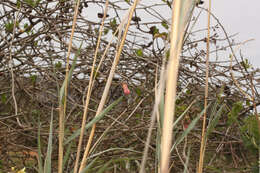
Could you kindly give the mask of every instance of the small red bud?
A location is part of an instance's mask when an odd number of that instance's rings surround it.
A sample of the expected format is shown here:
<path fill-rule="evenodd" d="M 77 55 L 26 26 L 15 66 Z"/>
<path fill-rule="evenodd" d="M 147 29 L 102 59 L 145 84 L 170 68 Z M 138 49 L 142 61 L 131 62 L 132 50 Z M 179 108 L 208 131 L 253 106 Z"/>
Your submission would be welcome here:
<path fill-rule="evenodd" d="M 187 119 L 183 121 L 183 128 L 185 131 L 188 127 L 191 121 L 188 119 Z"/>
<path fill-rule="evenodd" d="M 129 95 L 130 93 L 130 89 L 129 91 L 128 87 L 126 83 L 122 83 L 122 87 L 125 95 Z"/>

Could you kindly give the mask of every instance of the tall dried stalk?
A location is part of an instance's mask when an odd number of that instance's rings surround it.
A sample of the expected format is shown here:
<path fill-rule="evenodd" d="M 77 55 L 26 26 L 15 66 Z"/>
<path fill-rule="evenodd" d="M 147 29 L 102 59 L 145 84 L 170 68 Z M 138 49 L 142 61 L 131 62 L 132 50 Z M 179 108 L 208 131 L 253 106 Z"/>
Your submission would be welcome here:
<path fill-rule="evenodd" d="M 209 69 L 209 46 L 210 32 L 210 28 L 211 4 L 211 0 L 209 0 L 208 15 L 208 24 L 207 45 L 206 62 L 206 80 L 205 91 L 204 106 L 205 110 L 203 118 L 202 134 L 201 137 L 200 155 L 199 164 L 198 173 L 202 173 L 203 167 L 204 157 L 206 145 L 206 135 L 205 131 L 206 125 L 207 104 L 208 96 L 208 87 Z"/>
<path fill-rule="evenodd" d="M 170 39 L 171 40 L 170 53 L 169 61 L 167 67 L 167 74 L 165 99 L 164 116 L 163 126 L 162 130 L 161 153 L 161 163 L 160 165 L 161 169 L 160 173 L 168 173 L 169 171 L 170 153 L 172 141 L 172 135 L 174 115 L 176 95 L 176 90 L 178 74 L 179 62 L 179 58 L 182 48 L 183 38 L 184 34 L 184 30 L 186 26 L 188 21 L 188 17 L 190 17 L 190 10 L 193 4 L 194 6 L 194 1 L 190 1 L 176 0 L 173 5 L 172 16 L 171 34 Z"/>
<path fill-rule="evenodd" d="M 123 35 L 121 43 L 117 52 L 110 71 L 109 76 L 107 80 L 104 91 L 96 113 L 96 117 L 101 112 L 104 106 L 112 81 L 115 71 L 117 65 L 119 61 L 120 57 L 124 44 L 127 34 L 130 24 L 134 11 L 139 1 L 140 0 L 135 0 L 134 4 L 132 5 L 130 13 L 129 12 L 128 22 L 126 25 L 125 31 Z M 91 132 L 89 138 L 83 157 L 80 167 L 79 172 L 81 172 L 84 168 L 86 164 L 87 159 L 89 152 L 90 146 L 92 142 L 94 136 L 96 125 L 97 124 L 94 124 L 91 130 Z"/>
<path fill-rule="evenodd" d="M 63 149 L 64 131 L 64 119 L 66 111 L 66 104 L 68 92 L 68 85 L 69 67 L 69 59 L 71 51 L 72 46 L 72 42 L 75 29 L 76 22 L 78 13 L 79 3 L 80 5 L 80 0 L 77 0 L 77 2 L 74 9 L 74 16 L 73 21 L 72 28 L 68 50 L 66 61 L 66 69 L 65 84 L 65 88 L 64 101 L 62 104 L 63 99 L 60 100 L 62 100 L 60 104 L 59 111 L 59 145 L 58 164 L 58 173 L 62 173 L 63 172 L 62 168 L 63 162 Z"/>
<path fill-rule="evenodd" d="M 80 134 L 76 157 L 74 169 L 74 173 L 76 173 L 78 169 L 79 160 L 81 149 L 84 133 L 84 132 L 86 121 L 87 116 L 88 108 L 89 103 L 92 89 L 94 78 L 93 80 L 95 70 L 95 66 L 98 52 L 100 43 L 105 19 L 106 19 L 106 17 L 108 5 L 109 0 L 106 0 L 104 15 L 102 19 L 101 27 L 100 28 L 99 33 L 98 40 L 94 56 L 90 78 L 85 104 L 83 116 L 81 128 L 81 132 Z"/>

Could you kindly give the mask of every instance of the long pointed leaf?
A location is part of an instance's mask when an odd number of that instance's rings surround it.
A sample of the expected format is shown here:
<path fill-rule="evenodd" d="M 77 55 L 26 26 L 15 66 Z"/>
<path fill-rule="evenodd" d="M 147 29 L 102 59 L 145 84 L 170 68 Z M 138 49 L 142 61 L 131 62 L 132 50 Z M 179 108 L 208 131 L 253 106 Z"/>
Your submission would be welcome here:
<path fill-rule="evenodd" d="M 63 166 L 62 170 L 64 170 L 64 168 L 66 164 L 66 163 L 68 160 L 71 153 L 72 144 L 74 143 L 70 143 L 68 146 L 67 148 L 66 146 L 66 152 L 64 156 L 63 162 Z"/>
<path fill-rule="evenodd" d="M 39 173 L 43 173 L 43 165 L 41 155 L 42 157 L 41 148 L 40 134 L 41 124 L 40 126 L 40 121 L 39 119 L 38 128 L 38 135 L 37 139 L 38 147 L 38 159 L 37 157 L 38 161 Z"/>
<path fill-rule="evenodd" d="M 51 173 L 51 160 L 52 150 L 52 146 L 53 130 L 53 111 L 52 109 L 51 119 L 49 133 L 48 144 L 47 151 L 47 155 L 45 160 L 44 169 L 44 173 Z"/>
<path fill-rule="evenodd" d="M 80 46 L 80 47 L 77 52 L 75 56 L 74 57 L 72 65 L 70 69 L 68 79 L 68 83 L 70 82 L 73 72 L 74 68 L 75 69 L 77 58 L 79 56 L 82 45 L 82 42 Z M 62 104 L 63 100 L 64 93 L 65 91 L 66 81 L 65 79 L 60 90 L 59 99 L 59 104 Z"/>
<path fill-rule="evenodd" d="M 184 168 L 184 173 L 188 173 L 189 172 L 188 169 L 189 162 L 190 156 L 190 151 L 191 147 L 189 145 L 188 150 L 188 152 L 186 157 L 186 161 L 184 166 L 185 170 Z"/>
<path fill-rule="evenodd" d="M 95 159 L 91 161 L 92 162 L 88 164 L 80 173 L 84 173 L 88 171 L 90 168 L 91 170 L 91 168 L 99 157 L 95 158 Z"/>
<path fill-rule="evenodd" d="M 187 129 L 182 133 L 182 135 L 177 138 L 175 143 L 173 145 L 171 149 L 171 153 L 172 151 L 178 144 L 182 142 L 182 141 L 195 126 L 198 121 L 205 111 L 205 109 L 207 109 L 210 105 L 210 104 L 204 109 L 203 110 L 200 114 L 197 115 L 197 116 L 189 125 Z"/>
<path fill-rule="evenodd" d="M 92 126 L 92 125 L 96 123 L 101 119 L 115 106 L 123 99 L 123 96 L 122 96 L 119 98 L 111 104 L 98 115 L 87 124 L 86 123 L 85 130 L 86 130 Z M 68 144 L 69 142 L 73 140 L 80 135 L 80 129 L 79 129 L 73 133 L 64 143 L 64 145 Z"/>
<path fill-rule="evenodd" d="M 183 117 L 188 111 L 194 103 L 196 101 L 194 100 L 185 110 L 176 120 L 173 125 L 173 129 L 177 124 Z"/>
<path fill-rule="evenodd" d="M 222 105 L 219 109 L 216 115 L 213 120 L 212 120 L 208 126 L 207 130 L 206 135 L 207 136 L 213 131 L 217 124 L 221 116 L 221 115 L 224 105 Z"/>

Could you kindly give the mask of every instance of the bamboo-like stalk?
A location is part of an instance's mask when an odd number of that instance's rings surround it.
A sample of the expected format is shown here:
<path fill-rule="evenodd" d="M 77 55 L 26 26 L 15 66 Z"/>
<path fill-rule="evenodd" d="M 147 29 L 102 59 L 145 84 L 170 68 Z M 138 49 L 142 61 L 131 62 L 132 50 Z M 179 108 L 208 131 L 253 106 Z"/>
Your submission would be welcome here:
<path fill-rule="evenodd" d="M 84 134 L 84 127 L 85 127 L 89 103 L 92 90 L 93 83 L 94 79 L 93 80 L 95 70 L 95 66 L 100 43 L 105 19 L 106 17 L 108 5 L 109 0 L 106 0 L 105 8 L 104 13 L 104 17 L 103 15 L 101 26 L 99 31 L 99 35 L 97 44 L 94 56 L 90 78 L 89 85 L 87 93 L 87 97 L 86 98 L 84 110 L 82 122 L 81 129 L 80 138 L 79 136 L 79 141 L 77 149 L 77 153 L 75 163 L 74 169 L 74 173 L 76 173 L 78 169 L 79 160 L 82 143 Z"/>
<path fill-rule="evenodd" d="M 72 41 L 75 29 L 76 22 L 78 13 L 79 3 L 80 5 L 80 0 L 77 0 L 77 2 L 74 9 L 74 16 L 73 21 L 72 28 L 68 50 L 66 61 L 66 67 L 65 86 L 65 90 L 64 99 L 64 103 L 61 102 L 60 104 L 59 111 L 59 144 L 58 163 L 58 173 L 62 173 L 63 172 L 62 168 L 63 162 L 63 149 L 64 131 L 64 119 L 66 112 L 66 105 L 68 90 L 68 85 L 69 67 L 69 59 L 71 51 L 72 45 Z M 63 100 L 62 98 L 61 100 Z"/>
<path fill-rule="evenodd" d="M 128 22 L 126 26 L 125 31 L 123 35 L 121 43 L 117 52 L 110 71 L 104 91 L 100 102 L 97 110 L 96 115 L 99 115 L 103 108 L 109 91 L 115 71 L 115 70 L 120 58 L 120 55 L 122 51 L 127 34 L 134 11 L 139 1 L 140 0 L 135 0 L 134 4 L 132 5 L 130 13 L 129 12 Z M 81 172 L 84 168 L 86 164 L 87 159 L 89 152 L 90 146 L 94 136 L 96 125 L 97 124 L 94 124 L 91 131 L 87 145 L 85 149 L 82 161 L 80 167 L 79 172 Z"/>
<path fill-rule="evenodd" d="M 160 163 L 162 173 L 166 173 L 169 172 L 169 165 L 170 151 L 172 139 L 172 126 L 174 117 L 175 99 L 176 95 L 177 77 L 179 62 L 178 58 L 179 59 L 178 55 L 180 52 L 181 48 L 179 44 L 179 50 L 176 50 L 177 46 L 176 44 L 178 36 L 176 35 L 179 33 L 179 29 L 178 25 L 180 18 L 181 2 L 180 0 L 176 0 L 175 2 L 174 0 L 174 5 L 172 17 L 171 38 L 170 57 L 168 66 L 167 67 L 167 77 L 168 81 L 166 83 L 166 88 L 165 105 L 164 112 L 165 110 L 164 119 L 162 132 L 161 151 L 161 165 Z"/>
<path fill-rule="evenodd" d="M 208 26 L 207 31 L 208 29 L 207 40 L 207 45 L 206 62 L 206 77 L 205 92 L 204 105 L 205 111 L 203 116 L 203 120 L 202 133 L 201 138 L 200 155 L 199 164 L 198 173 L 202 173 L 203 169 L 204 156 L 205 152 L 206 144 L 207 140 L 205 134 L 207 133 L 205 132 L 206 124 L 207 105 L 208 93 L 208 86 L 209 68 L 209 51 L 210 47 L 209 43 L 210 35 L 210 28 L 211 4 L 211 0 L 209 0 L 208 15 Z"/>
<path fill-rule="evenodd" d="M 174 115 L 176 95 L 176 90 L 178 74 L 179 62 L 179 58 L 182 48 L 183 38 L 184 34 L 184 30 L 188 21 L 187 18 L 190 12 L 189 10 L 193 3 L 194 6 L 194 1 L 175 0 L 174 3 L 172 13 L 172 19 L 171 32 L 170 41 L 171 39 L 170 54 L 169 61 L 167 67 L 166 90 L 165 97 L 164 118 L 162 131 L 161 152 L 161 161 L 160 168 L 161 166 L 160 173 L 168 173 L 169 171 L 170 153 L 172 141 L 172 135 Z"/>

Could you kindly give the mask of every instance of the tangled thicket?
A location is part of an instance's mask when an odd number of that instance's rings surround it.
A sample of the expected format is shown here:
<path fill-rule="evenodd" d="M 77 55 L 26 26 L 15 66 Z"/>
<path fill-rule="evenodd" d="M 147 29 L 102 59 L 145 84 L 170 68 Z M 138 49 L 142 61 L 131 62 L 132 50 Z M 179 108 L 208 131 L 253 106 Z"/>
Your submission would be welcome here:
<path fill-rule="evenodd" d="M 25 166 L 34 171 L 33 165 L 37 163 L 36 158 L 31 154 L 37 147 L 37 136 L 38 122 L 42 123 L 41 135 L 44 147 L 46 143 L 51 111 L 55 114 L 58 106 L 58 91 L 65 78 L 65 66 L 68 44 L 72 26 L 74 6 L 73 1 L 59 0 L 53 1 L 23 0 L 2 0 L 0 4 L 0 25 L 1 29 L 0 38 L 0 92 L 1 96 L 0 111 L 1 116 L 0 145 L 0 169 L 7 170 L 13 166 Z M 113 123 L 102 142 L 107 145 L 97 145 L 95 153 L 111 148 L 131 148 L 137 152 L 131 152 L 122 150 L 107 152 L 101 156 L 106 160 L 119 157 L 126 157 L 139 161 L 141 157 L 148 126 L 149 117 L 153 107 L 155 82 L 159 72 L 164 57 L 168 58 L 168 27 L 170 20 L 164 17 L 162 12 L 170 9 L 171 5 L 168 0 L 152 4 L 141 4 L 136 10 L 113 82 L 107 105 L 122 95 L 121 82 L 127 82 L 132 94 L 108 114 L 104 121 L 97 124 L 97 137 Z M 231 36 L 227 34 L 218 19 L 212 14 L 214 23 L 211 28 L 212 32 L 210 39 L 211 44 L 209 82 L 209 99 L 211 103 L 218 100 L 221 104 L 225 104 L 225 110 L 220 125 L 221 131 L 216 130 L 215 137 L 210 138 L 208 150 L 215 150 L 220 144 L 229 143 L 233 148 L 226 144 L 220 153 L 231 153 L 234 165 L 239 167 L 239 162 L 244 162 L 236 156 L 246 152 L 240 135 L 236 130 L 238 125 L 228 126 L 228 115 L 236 105 L 242 106 L 237 116 L 243 127 L 244 120 L 252 115 L 253 101 L 256 105 L 260 105 L 259 88 L 259 81 L 260 70 L 254 68 L 237 48 L 242 43 L 236 43 Z M 73 43 L 71 64 L 78 49 L 82 44 L 76 63 L 76 67 L 69 87 L 68 104 L 68 113 L 66 117 L 66 130 L 67 135 L 79 128 L 95 49 L 105 1 L 82 1 L 80 5 Z M 191 20 L 185 36 L 179 72 L 178 89 L 180 95 L 177 101 L 177 117 L 195 99 L 199 96 L 203 97 L 205 81 L 206 29 L 198 29 L 198 16 L 206 11 L 199 7 Z M 129 1 L 116 1 L 109 3 L 109 15 L 106 20 L 101 45 L 99 49 L 99 63 L 101 56 L 129 6 Z M 95 112 L 115 54 L 118 40 L 114 39 L 97 75 L 90 105 L 90 114 Z M 188 114 L 191 119 L 204 108 L 200 99 L 194 107 Z M 193 148 L 194 153 L 198 147 L 200 139 L 191 135 L 194 139 Z M 66 169 L 70 170 L 75 156 L 72 152 Z M 152 164 L 154 157 L 153 149 L 150 154 L 150 169 L 154 168 Z M 56 160 L 57 148 L 55 146 L 53 159 Z M 196 154 L 191 162 L 196 166 Z M 176 161 L 176 165 L 182 166 L 181 161 Z M 17 103 L 17 109 L 14 103 L 14 97 Z M 14 21 L 17 14 L 17 21 L 15 25 Z M 173 159 L 178 156 L 173 153 Z M 153 148 L 154 140 L 150 146 Z M 178 171 L 178 166 L 173 167 Z M 57 144 L 57 139 L 53 142 Z M 238 154 L 242 147 L 242 152 Z M 198 132 L 199 127 L 194 133 Z"/>

